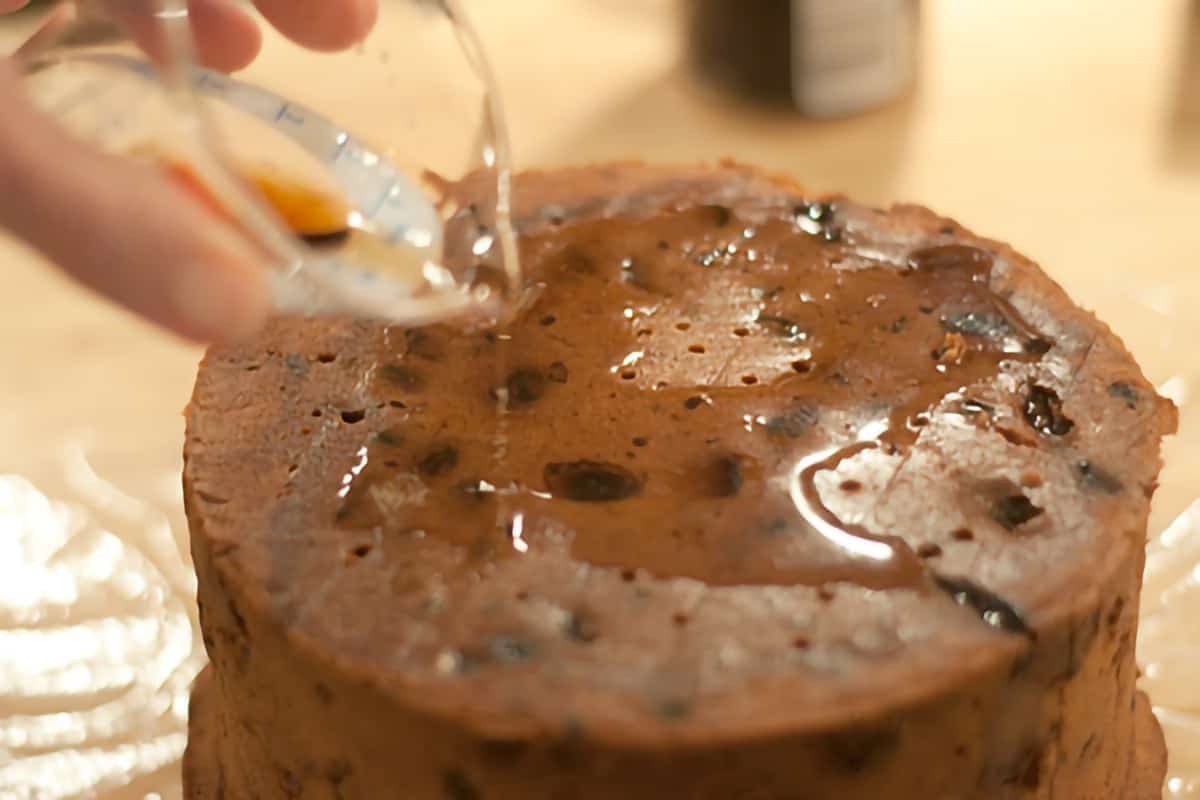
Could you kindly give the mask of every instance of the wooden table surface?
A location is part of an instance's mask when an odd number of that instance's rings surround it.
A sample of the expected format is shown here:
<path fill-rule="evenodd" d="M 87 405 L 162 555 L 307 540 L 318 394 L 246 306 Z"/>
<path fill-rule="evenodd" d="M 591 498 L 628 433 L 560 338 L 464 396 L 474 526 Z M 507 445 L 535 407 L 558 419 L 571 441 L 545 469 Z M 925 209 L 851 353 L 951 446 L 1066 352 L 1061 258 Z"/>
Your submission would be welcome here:
<path fill-rule="evenodd" d="M 472 7 L 503 84 L 519 166 L 565 164 L 633 157 L 670 163 L 733 157 L 791 173 L 816 190 L 837 190 L 876 203 L 917 200 L 1028 253 L 1123 336 L 1153 379 L 1183 400 L 1182 431 L 1170 444 L 1152 529 L 1161 529 L 1200 495 L 1200 407 L 1187 396 L 1200 391 L 1200 102 L 1200 3 L 1177 0 L 1104 0 L 1010 0 L 1001 4 L 944 0 L 926 2 L 920 79 L 913 94 L 886 108 L 842 121 L 819 123 L 745 105 L 696 84 L 682 63 L 676 5 L 665 0 L 474 0 Z M 199 349 L 168 338 L 73 286 L 17 243 L 0 238 L 0 472 L 28 477 L 53 498 L 70 494 L 59 455 L 64 442 L 88 441 L 98 471 L 126 490 L 159 492 L 179 533 L 179 512 L 171 506 L 182 423 Z M 1200 764 L 1200 735 L 1188 738 L 1189 716 L 1171 728 L 1177 796 L 1200 796 L 1185 784 Z M 1200 710 L 1200 690 L 1179 689 L 1163 688 L 1177 710 Z M 29 22 L 19 19 L 0 24 L 0 53 L 17 40 Z M 265 68 L 287 76 L 288 58 L 268 52 Z M 171 767 L 146 784 L 170 796 Z M 360 97 L 362 113 L 387 114 L 376 98 Z M 1168 628 L 1200 635 L 1195 624 Z M 6 748 L 0 737 L 0 778 Z M 0 719 L 7 699 L 0 688 Z"/>

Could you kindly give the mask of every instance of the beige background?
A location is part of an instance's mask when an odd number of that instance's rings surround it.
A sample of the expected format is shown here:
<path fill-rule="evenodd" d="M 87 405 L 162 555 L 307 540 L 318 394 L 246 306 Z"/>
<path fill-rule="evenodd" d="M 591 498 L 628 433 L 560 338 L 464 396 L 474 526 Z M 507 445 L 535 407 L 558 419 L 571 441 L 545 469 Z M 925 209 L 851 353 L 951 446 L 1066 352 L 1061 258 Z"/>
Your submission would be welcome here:
<path fill-rule="evenodd" d="M 477 0 L 470 4 L 489 46 L 506 96 L 519 163 L 524 166 L 634 157 L 665 161 L 711 160 L 726 155 L 793 173 L 816 190 L 840 190 L 875 203 L 914 199 L 948 213 L 980 232 L 1010 241 L 1037 259 L 1084 304 L 1096 309 L 1128 342 L 1153 378 L 1183 400 L 1183 432 L 1171 442 L 1152 529 L 1159 531 L 1200 494 L 1200 410 L 1187 396 L 1200 389 L 1200 64 L 1200 4 L 1178 0 L 1012 0 L 1001 2 L 927 2 L 920 80 L 914 94 L 882 110 L 834 123 L 814 123 L 737 104 L 693 83 L 680 63 L 675 5 L 664 0 Z M 89 505 L 91 528 L 134 537 L 167 522 L 180 534 L 176 482 L 181 419 L 200 350 L 166 338 L 72 286 L 14 242 L 0 238 L 0 470 L 29 478 L 47 495 Z M 1168 704 L 1176 797 L 1200 797 L 1189 778 L 1200 757 L 1199 689 L 1191 689 L 1200 661 L 1190 642 L 1200 641 L 1200 600 L 1193 596 L 1186 535 L 1153 578 L 1148 608 L 1158 616 L 1142 649 L 1156 699 Z M 22 667 L 0 638 L 0 798 L 26 755 L 46 756 L 61 747 L 75 753 L 114 752 L 121 735 L 98 738 L 97 750 L 62 735 L 39 748 L 22 739 L 15 724 L 45 724 L 37 715 L 73 707 L 19 688 Z M 145 722 L 166 737 L 157 761 L 140 751 L 121 763 L 151 772 L 128 797 L 155 789 L 170 797 L 179 710 L 168 703 Z M 173 614 L 186 616 L 188 585 L 169 546 L 157 557 L 160 584 L 177 595 Z M 0 532 L 38 536 L 38 525 L 15 526 L 12 478 L 6 505 L 0 482 Z M 98 474 L 142 502 L 131 507 L 84 469 L 73 445 L 83 443 Z M 379 97 L 355 96 L 349 114 L 391 114 Z M 262 66 L 286 85 L 291 56 L 271 52 Z M 18 39 L 23 22 L 0 23 L 0 53 Z M 180 655 L 176 669 L 186 675 L 198 664 L 195 653 Z M 94 678 L 118 660 L 111 652 L 87 673 Z M 23 484 L 27 512 L 35 493 Z M 1158 597 L 1175 580 L 1165 607 Z M 39 764 L 78 765 L 77 759 Z"/>

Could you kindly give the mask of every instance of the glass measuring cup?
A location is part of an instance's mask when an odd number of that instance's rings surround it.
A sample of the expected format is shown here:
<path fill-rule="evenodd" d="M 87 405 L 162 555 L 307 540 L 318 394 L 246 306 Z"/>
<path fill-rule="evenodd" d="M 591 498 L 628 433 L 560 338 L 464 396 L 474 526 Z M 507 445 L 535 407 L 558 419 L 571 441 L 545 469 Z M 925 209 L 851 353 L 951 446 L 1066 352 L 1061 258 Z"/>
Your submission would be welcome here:
<path fill-rule="evenodd" d="M 274 30 L 253 6 L 227 4 L 226 13 L 248 17 L 239 24 L 247 56 L 260 46 L 270 57 L 253 59 L 236 77 L 209 66 L 215 61 L 210 20 L 189 10 L 187 0 L 65 0 L 54 7 L 43 26 L 17 53 L 30 95 L 78 136 L 115 154 L 155 161 L 261 249 L 268 259 L 275 308 L 285 312 L 353 314 L 412 326 L 462 316 L 491 316 L 519 277 L 516 249 L 509 219 L 509 150 L 500 100 L 480 43 L 455 0 L 381 1 L 373 30 L 363 41 L 340 53 L 305 50 Z M 481 199 L 461 209 L 451 196 L 454 184 L 469 175 Z M 447 251 L 467 255 L 448 268 Z"/>

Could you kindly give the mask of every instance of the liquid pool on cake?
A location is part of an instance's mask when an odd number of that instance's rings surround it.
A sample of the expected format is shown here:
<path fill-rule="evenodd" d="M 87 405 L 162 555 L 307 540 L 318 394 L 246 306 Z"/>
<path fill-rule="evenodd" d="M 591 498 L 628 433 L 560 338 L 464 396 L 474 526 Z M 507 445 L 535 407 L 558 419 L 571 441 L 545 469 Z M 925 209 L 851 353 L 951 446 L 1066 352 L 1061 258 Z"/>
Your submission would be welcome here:
<path fill-rule="evenodd" d="M 1119 340 L 1023 256 L 916 205 L 874 209 L 840 198 L 812 198 L 796 185 L 737 165 L 673 170 L 629 164 L 524 174 L 516 182 L 522 258 L 536 289 L 515 319 L 493 330 L 403 329 L 360 321 L 277 319 L 257 340 L 209 352 L 188 413 L 185 489 L 209 667 L 196 685 L 185 774 L 188 800 L 404 798 L 408 800 L 662 800 L 991 800 L 1159 798 L 1165 755 L 1158 727 L 1135 686 L 1134 648 L 1148 506 L 1175 409 L 1156 394 Z M 477 225 L 466 203 L 454 225 Z"/>

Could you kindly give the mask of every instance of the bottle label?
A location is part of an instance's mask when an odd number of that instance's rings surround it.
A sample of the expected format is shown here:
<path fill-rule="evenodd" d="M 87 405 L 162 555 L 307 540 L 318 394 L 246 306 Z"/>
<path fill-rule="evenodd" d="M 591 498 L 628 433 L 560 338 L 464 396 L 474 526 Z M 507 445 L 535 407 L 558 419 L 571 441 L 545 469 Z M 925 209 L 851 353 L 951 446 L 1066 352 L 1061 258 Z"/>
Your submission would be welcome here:
<path fill-rule="evenodd" d="M 915 60 L 917 20 L 916 0 L 791 0 L 793 100 L 800 111 L 816 116 L 831 116 L 855 112 L 886 100 L 899 93 L 912 80 Z"/>

